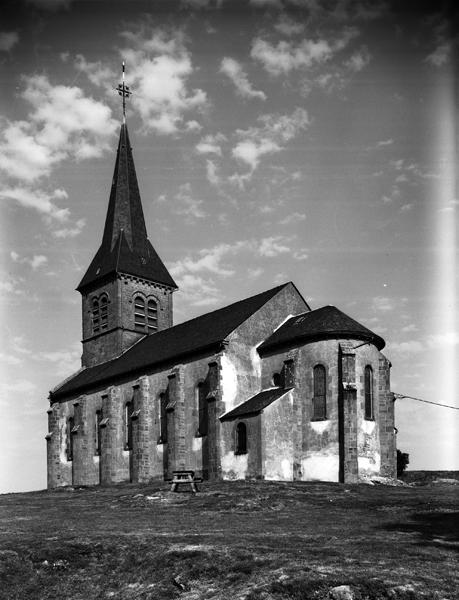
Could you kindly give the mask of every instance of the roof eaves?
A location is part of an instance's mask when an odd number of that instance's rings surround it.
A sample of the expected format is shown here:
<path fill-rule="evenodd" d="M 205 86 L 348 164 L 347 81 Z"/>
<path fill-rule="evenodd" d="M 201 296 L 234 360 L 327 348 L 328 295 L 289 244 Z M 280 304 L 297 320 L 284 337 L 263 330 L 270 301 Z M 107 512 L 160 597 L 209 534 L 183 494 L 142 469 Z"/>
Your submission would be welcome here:
<path fill-rule="evenodd" d="M 51 404 L 61 401 L 68 398 L 69 399 L 90 389 L 97 389 L 104 388 L 108 382 L 116 382 L 121 383 L 127 376 L 134 377 L 153 368 L 158 369 L 163 368 L 167 365 L 175 364 L 196 353 L 208 353 L 222 349 L 225 345 L 225 340 L 221 340 L 204 346 L 195 348 L 159 361 L 154 361 L 146 363 L 139 367 L 131 369 L 126 369 L 114 374 L 103 375 L 95 382 L 90 381 L 82 384 L 60 394 L 58 390 L 50 394 L 50 398 Z M 118 360 L 127 354 L 132 347 L 123 354 L 114 360 Z M 79 374 L 82 370 L 86 371 L 89 369 L 83 369 L 78 372 Z M 107 369 L 109 365 L 107 362 Z"/>

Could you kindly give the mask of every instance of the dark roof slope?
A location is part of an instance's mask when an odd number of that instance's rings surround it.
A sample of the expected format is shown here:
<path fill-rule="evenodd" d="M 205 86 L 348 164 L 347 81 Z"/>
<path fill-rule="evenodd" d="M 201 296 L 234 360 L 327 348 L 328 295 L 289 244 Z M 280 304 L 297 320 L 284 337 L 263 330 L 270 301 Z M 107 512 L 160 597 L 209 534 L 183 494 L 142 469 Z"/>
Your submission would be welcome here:
<path fill-rule="evenodd" d="M 221 421 L 231 420 L 239 417 L 258 413 L 265 408 L 294 388 L 284 388 L 278 387 L 276 388 L 271 388 L 263 390 L 250 398 L 245 402 L 220 417 Z"/>
<path fill-rule="evenodd" d="M 258 353 L 262 355 L 279 348 L 298 342 L 304 343 L 327 339 L 353 338 L 372 343 L 380 350 L 385 346 L 385 341 L 380 337 L 332 305 L 321 308 L 292 317 L 282 325 L 258 347 Z"/>
<path fill-rule="evenodd" d="M 174 281 L 148 239 L 133 157 L 127 127 L 124 123 L 121 128 L 113 178 L 102 243 L 77 289 L 81 290 L 114 272 L 121 272 L 157 282 L 173 288 L 177 287 Z"/>
<path fill-rule="evenodd" d="M 142 372 L 147 368 L 170 362 L 174 362 L 196 352 L 210 350 L 219 346 L 228 335 L 272 298 L 281 290 L 289 284 L 284 284 L 272 289 L 164 330 L 150 335 L 142 339 L 121 356 L 105 363 L 82 370 L 51 392 L 50 397 L 52 402 L 60 400 L 72 395 L 76 395 L 94 387 L 106 385 L 112 381 L 132 373 Z"/>

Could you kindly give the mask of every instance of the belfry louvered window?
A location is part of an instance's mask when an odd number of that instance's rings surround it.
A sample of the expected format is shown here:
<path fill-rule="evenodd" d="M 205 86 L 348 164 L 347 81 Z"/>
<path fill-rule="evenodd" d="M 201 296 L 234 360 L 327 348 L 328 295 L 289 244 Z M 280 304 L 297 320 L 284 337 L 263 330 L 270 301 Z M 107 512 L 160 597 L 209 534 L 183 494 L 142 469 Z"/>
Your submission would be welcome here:
<path fill-rule="evenodd" d="M 144 331 L 145 329 L 146 316 L 145 313 L 145 302 L 144 298 L 140 296 L 136 296 L 134 300 L 134 322 L 136 330 Z"/>
<path fill-rule="evenodd" d="M 313 420 L 324 420 L 327 418 L 326 411 L 326 371 L 324 365 L 315 365 L 313 372 L 313 385 L 314 389 L 313 404 Z"/>
<path fill-rule="evenodd" d="M 106 295 L 102 295 L 99 302 L 100 325 L 100 329 L 103 330 L 107 329 L 108 323 L 108 299 Z"/>
<path fill-rule="evenodd" d="M 136 296 L 134 300 L 134 322 L 136 331 L 151 333 L 157 330 L 158 314 L 157 301 L 151 298 L 146 301 L 142 296 Z"/>
<path fill-rule="evenodd" d="M 364 373 L 364 381 L 365 403 L 365 419 L 370 420 L 374 420 L 374 410 L 373 387 L 373 371 L 371 366 L 366 365 Z"/>
<path fill-rule="evenodd" d="M 92 302 L 92 323 L 93 333 L 98 333 L 100 330 L 100 321 L 99 300 L 95 297 Z"/>
<path fill-rule="evenodd" d="M 153 299 L 149 299 L 147 307 L 147 328 L 149 332 L 156 331 L 157 329 L 157 316 L 158 318 L 157 302 Z"/>
<path fill-rule="evenodd" d="M 92 317 L 92 324 L 93 334 L 99 333 L 99 332 L 107 329 L 108 325 L 108 298 L 106 294 L 104 294 L 99 298 L 93 298 L 91 307 Z"/>

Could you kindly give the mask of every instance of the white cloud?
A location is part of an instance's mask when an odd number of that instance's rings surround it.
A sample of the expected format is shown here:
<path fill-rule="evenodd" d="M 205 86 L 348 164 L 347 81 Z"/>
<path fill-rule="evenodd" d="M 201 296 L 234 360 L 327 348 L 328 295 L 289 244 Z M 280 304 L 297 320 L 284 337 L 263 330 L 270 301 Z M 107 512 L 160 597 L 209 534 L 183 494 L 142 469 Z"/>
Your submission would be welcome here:
<path fill-rule="evenodd" d="M 109 88 L 110 94 L 113 92 L 112 88 L 116 75 L 114 71 L 106 65 L 104 65 L 101 61 L 93 62 L 88 62 L 82 54 L 77 54 L 74 61 L 74 65 L 77 70 L 84 73 L 93 84 L 97 86 L 105 86 Z"/>
<path fill-rule="evenodd" d="M 234 274 L 236 270 L 222 266 L 221 262 L 227 255 L 237 253 L 246 242 L 238 242 L 232 245 L 226 243 L 222 243 L 210 249 L 203 249 L 198 252 L 198 257 L 194 259 L 187 257 L 171 266 L 171 272 L 174 277 L 179 277 L 187 273 L 195 273 L 209 272 L 224 277 L 226 277 Z"/>
<path fill-rule="evenodd" d="M 206 217 L 207 214 L 202 207 L 204 203 L 203 200 L 194 199 L 191 194 L 191 185 L 187 183 L 181 185 L 178 192 L 175 196 L 174 211 L 175 213 L 186 217 L 192 221 Z"/>
<path fill-rule="evenodd" d="M 86 219 L 80 219 L 75 222 L 74 226 L 64 227 L 53 231 L 52 234 L 55 237 L 59 239 L 66 239 L 75 237 L 80 234 L 84 227 L 86 223 Z"/>
<path fill-rule="evenodd" d="M 178 29 L 167 31 L 152 28 L 147 24 L 135 32 L 126 31 L 121 34 L 130 45 L 120 51 L 127 64 L 129 84 L 135 92 L 132 97 L 131 104 L 139 113 L 146 128 L 167 135 L 174 134 L 186 127 L 184 123 L 184 115 L 191 111 L 203 109 L 207 103 L 206 93 L 200 89 L 189 90 L 186 83 L 194 70 L 189 52 L 185 46 L 185 37 L 182 31 Z"/>
<path fill-rule="evenodd" d="M 284 35 L 290 36 L 302 33 L 305 28 L 305 24 L 294 20 L 285 13 L 280 16 L 278 22 L 274 26 L 275 29 Z"/>
<path fill-rule="evenodd" d="M 66 376 L 76 371 L 80 368 L 81 358 L 81 349 L 80 344 L 76 343 L 71 349 L 48 352 L 44 351 L 34 355 L 34 358 L 40 361 L 50 363 L 54 372 L 59 376 Z"/>
<path fill-rule="evenodd" d="M 34 255 L 31 257 L 22 257 L 14 251 L 10 251 L 10 256 L 13 261 L 19 264 L 28 264 L 33 270 L 37 270 L 38 268 L 43 266 L 48 263 L 48 258 L 43 255 Z"/>
<path fill-rule="evenodd" d="M 264 271 L 262 268 L 249 268 L 247 272 L 248 277 L 251 278 L 256 278 L 260 276 Z"/>
<path fill-rule="evenodd" d="M 376 145 L 377 148 L 384 147 L 391 145 L 395 142 L 394 141 L 391 137 L 390 139 L 382 140 L 378 141 Z"/>
<path fill-rule="evenodd" d="M 437 67 L 441 67 L 449 62 L 452 51 L 452 44 L 448 42 L 444 42 L 439 44 L 435 50 L 425 58 L 425 62 L 433 66 Z"/>
<path fill-rule="evenodd" d="M 293 258 L 296 260 L 305 260 L 309 258 L 309 254 L 307 250 L 303 248 L 293 252 Z"/>
<path fill-rule="evenodd" d="M 178 292 L 179 296 L 177 300 L 181 300 L 188 305 L 197 306 L 201 307 L 214 305 L 218 302 L 222 300 L 222 295 L 217 286 L 210 280 L 198 275 L 188 273 L 180 276 L 180 288 Z"/>
<path fill-rule="evenodd" d="M 407 212 L 411 211 L 413 209 L 414 205 L 413 203 L 409 203 L 402 205 L 400 208 L 400 212 L 404 213 Z"/>
<path fill-rule="evenodd" d="M 18 33 L 13 31 L 14 32 L 0 32 L 0 51 L 8 52 L 19 42 L 19 37 Z"/>
<path fill-rule="evenodd" d="M 294 70 L 301 69 L 309 69 L 314 66 L 323 64 L 329 61 L 335 53 L 344 49 L 349 43 L 354 38 L 358 35 L 358 29 L 348 27 L 343 29 L 341 36 L 331 41 L 324 39 L 313 40 L 305 39 L 297 44 L 281 40 L 275 46 L 267 41 L 257 37 L 252 44 L 251 55 L 252 59 L 258 60 L 269 73 L 274 76 L 283 74 L 287 74 Z"/>
<path fill-rule="evenodd" d="M 254 171 L 257 167 L 262 156 L 280 151 L 281 147 L 275 142 L 269 139 L 263 139 L 259 140 L 244 140 L 240 142 L 233 148 L 232 153 L 233 157 L 245 163 Z"/>
<path fill-rule="evenodd" d="M 392 299 L 385 297 L 374 297 L 372 300 L 372 309 L 376 311 L 388 312 L 395 308 L 395 303 Z"/>
<path fill-rule="evenodd" d="M 244 181 L 247 180 L 257 167 L 260 161 L 263 156 L 281 151 L 283 147 L 282 144 L 286 143 L 296 136 L 300 130 L 306 129 L 309 124 L 309 120 L 307 112 L 301 108 L 297 108 L 291 115 L 277 115 L 271 114 L 263 115 L 258 118 L 259 126 L 250 128 L 246 130 L 236 130 L 236 136 L 241 139 L 235 146 L 232 151 L 233 157 L 251 167 L 248 175 L 242 176 L 237 180 L 233 177 L 230 181 L 234 181 L 243 185 Z"/>
<path fill-rule="evenodd" d="M 24 181 L 31 182 L 48 175 L 57 164 L 68 158 L 72 158 L 78 160 L 97 157 L 109 148 L 109 141 L 118 124 L 111 118 L 111 110 L 101 103 L 85 96 L 81 88 L 59 85 L 53 86 L 45 75 L 24 76 L 25 87 L 20 96 L 33 107 L 26 121 L 6 122 L 0 138 L 0 168 L 10 177 Z"/>
<path fill-rule="evenodd" d="M 295 212 L 286 216 L 286 217 L 279 221 L 280 226 L 281 225 L 285 225 L 293 223 L 296 223 L 300 221 L 304 221 L 306 218 L 306 214 L 302 213 Z"/>
<path fill-rule="evenodd" d="M 401 328 L 401 331 L 404 333 L 418 331 L 418 327 L 412 323 Z"/>
<path fill-rule="evenodd" d="M 59 208 L 54 202 L 67 196 L 64 190 L 58 189 L 48 193 L 38 189 L 35 190 L 27 187 L 16 186 L 14 187 L 0 189 L 0 199 L 7 201 L 14 201 L 26 208 L 32 208 L 44 215 L 58 222 L 64 222 L 68 220 L 70 213 L 69 208 Z"/>
<path fill-rule="evenodd" d="M 260 241 L 259 249 L 258 250 L 261 256 L 272 257 L 277 256 L 277 255 L 290 252 L 290 247 L 286 245 L 284 239 L 280 236 L 274 236 L 265 238 Z"/>
<path fill-rule="evenodd" d="M 208 159 L 206 162 L 206 168 L 207 178 L 209 182 L 213 185 L 217 186 L 220 184 L 221 180 L 218 174 L 217 173 L 217 165 L 212 161 Z"/>
<path fill-rule="evenodd" d="M 0 362 L 1 362 L 8 365 L 13 366 L 17 365 L 22 364 L 23 361 L 17 357 L 9 353 L 8 354 L 2 353 L 0 353 Z"/>
<path fill-rule="evenodd" d="M 221 143 L 227 140 L 226 136 L 221 133 L 217 133 L 216 135 L 211 135 L 211 134 L 204 136 L 196 146 L 196 151 L 200 154 L 215 154 L 218 156 L 222 156 Z"/>
<path fill-rule="evenodd" d="M 353 53 L 349 59 L 345 62 L 345 66 L 347 66 L 350 70 L 354 72 L 358 72 L 362 70 L 370 63 L 371 59 L 371 55 L 366 47 L 362 47 L 357 51 Z"/>
<path fill-rule="evenodd" d="M 232 81 L 236 88 L 237 94 L 244 98 L 257 98 L 262 100 L 266 100 L 266 96 L 264 92 L 259 90 L 254 89 L 248 79 L 247 73 L 243 69 L 239 62 L 229 57 L 224 57 L 221 62 L 220 68 L 220 72 L 227 76 Z"/>

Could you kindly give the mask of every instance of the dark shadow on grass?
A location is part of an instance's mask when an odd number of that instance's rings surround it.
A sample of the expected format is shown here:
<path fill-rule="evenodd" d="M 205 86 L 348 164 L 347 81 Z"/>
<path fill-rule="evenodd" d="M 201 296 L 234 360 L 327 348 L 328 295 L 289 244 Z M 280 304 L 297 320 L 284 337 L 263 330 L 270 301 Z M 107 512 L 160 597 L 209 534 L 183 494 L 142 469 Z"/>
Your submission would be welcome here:
<path fill-rule="evenodd" d="M 383 527 L 389 531 L 397 531 L 409 533 L 418 533 L 421 539 L 421 543 L 435 546 L 448 547 L 459 552 L 459 511 L 454 512 L 437 512 L 415 513 L 410 516 L 410 522 L 389 524 Z"/>

